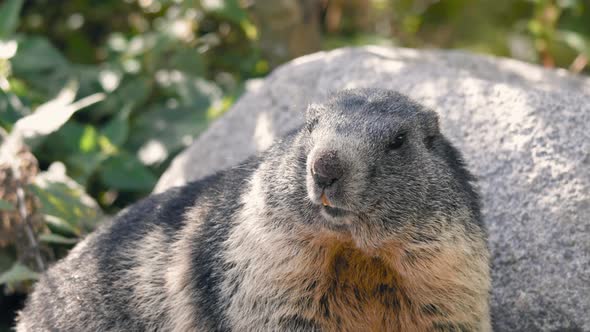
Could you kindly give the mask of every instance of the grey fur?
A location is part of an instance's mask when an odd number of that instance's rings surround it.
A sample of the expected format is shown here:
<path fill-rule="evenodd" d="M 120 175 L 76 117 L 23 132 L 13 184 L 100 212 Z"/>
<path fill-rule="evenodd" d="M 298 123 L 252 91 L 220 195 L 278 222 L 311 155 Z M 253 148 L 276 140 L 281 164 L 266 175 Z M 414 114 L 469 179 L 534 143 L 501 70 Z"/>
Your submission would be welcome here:
<path fill-rule="evenodd" d="M 345 90 L 334 95 L 325 103 L 308 107 L 306 126 L 276 144 L 263 154 L 229 170 L 149 198 L 127 209 L 113 221 L 91 235 L 43 276 L 20 316 L 17 331 L 128 331 L 132 330 L 185 331 L 346 330 L 357 324 L 341 322 L 352 318 L 338 315 L 343 309 L 333 305 L 342 302 L 332 291 L 315 290 L 319 271 L 310 268 L 323 259 L 322 250 L 311 250 L 310 244 L 318 234 L 337 238 L 350 236 L 357 251 L 370 257 L 379 257 L 379 252 L 392 243 L 402 244 L 400 260 L 410 271 L 423 273 L 414 279 L 440 280 L 440 285 L 417 285 L 421 293 L 403 292 L 399 285 L 381 285 L 377 294 L 361 293 L 362 300 L 350 306 L 373 302 L 392 292 L 395 301 L 405 298 L 402 308 L 411 313 L 410 322 L 419 321 L 430 330 L 489 330 L 489 276 L 485 229 L 481 221 L 479 199 L 459 154 L 439 132 L 437 115 L 397 92 L 372 90 Z M 310 164 L 326 150 L 336 151 L 345 170 L 336 190 L 327 194 L 334 208 L 345 211 L 345 217 L 332 217 L 322 205 L 318 190 L 311 177 Z M 445 271 L 445 265 L 453 267 L 453 274 L 429 276 L 429 272 Z M 400 147 L 391 148 L 390 143 L 403 133 L 406 138 Z M 326 276 L 337 287 L 338 263 L 333 276 Z M 412 326 L 393 317 L 397 327 Z M 325 295 L 316 304 L 314 296 L 318 292 Z M 363 313 L 365 308 L 351 308 L 352 312 Z M 442 291 L 436 295 L 430 289 Z"/>

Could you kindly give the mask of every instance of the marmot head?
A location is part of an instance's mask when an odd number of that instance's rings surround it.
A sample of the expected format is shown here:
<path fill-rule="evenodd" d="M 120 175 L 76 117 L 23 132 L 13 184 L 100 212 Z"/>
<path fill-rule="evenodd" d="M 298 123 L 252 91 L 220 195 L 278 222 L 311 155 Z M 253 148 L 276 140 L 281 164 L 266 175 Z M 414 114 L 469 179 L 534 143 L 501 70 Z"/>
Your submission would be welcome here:
<path fill-rule="evenodd" d="M 422 232 L 425 237 L 437 229 L 433 223 L 454 222 L 455 216 L 463 216 L 463 220 L 479 219 L 478 198 L 470 183 L 471 177 L 464 168 L 459 154 L 440 133 L 437 114 L 405 96 L 394 91 L 369 89 L 344 90 L 334 95 L 326 103 L 310 105 L 306 113 L 306 123 L 294 140 L 296 150 L 290 154 L 297 157 L 284 162 L 277 175 L 299 183 L 288 186 L 284 183 L 277 191 L 291 196 L 290 205 L 296 202 L 298 212 L 306 222 L 350 233 L 366 246 L 377 246 L 379 240 L 404 231 L 410 226 L 417 237 Z"/>

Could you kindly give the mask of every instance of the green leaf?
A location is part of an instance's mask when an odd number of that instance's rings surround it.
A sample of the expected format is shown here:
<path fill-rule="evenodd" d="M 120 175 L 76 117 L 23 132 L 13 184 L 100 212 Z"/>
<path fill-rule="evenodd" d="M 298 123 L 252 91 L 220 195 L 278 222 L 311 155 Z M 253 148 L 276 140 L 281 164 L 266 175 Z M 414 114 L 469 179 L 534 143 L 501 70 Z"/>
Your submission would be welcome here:
<path fill-rule="evenodd" d="M 97 131 L 95 127 L 91 125 L 86 125 L 84 129 L 84 131 L 81 138 L 79 147 L 82 152 L 90 152 L 95 150 L 98 145 L 98 135 Z"/>
<path fill-rule="evenodd" d="M 0 125 L 1 125 L 9 129 L 21 118 L 29 114 L 30 110 L 25 106 L 18 96 L 11 92 L 6 92 L 0 89 Z"/>
<path fill-rule="evenodd" d="M 583 54 L 590 55 L 590 42 L 585 38 L 583 34 L 572 31 L 562 30 L 558 30 L 557 35 L 558 39 L 562 41 L 567 45 L 578 52 Z"/>
<path fill-rule="evenodd" d="M 0 251 L 0 274 L 8 270 L 13 264 L 15 260 L 14 255 L 13 253 L 8 252 L 8 250 L 4 249 Z"/>
<path fill-rule="evenodd" d="M 121 154 L 111 158 L 104 162 L 100 175 L 103 182 L 108 187 L 119 190 L 128 191 L 144 191 L 151 190 L 155 184 L 157 180 L 156 176 L 136 158 L 134 156 L 127 154 Z"/>
<path fill-rule="evenodd" d="M 9 72 L 9 68 L 6 61 L 12 58 L 16 53 L 18 48 L 18 44 L 16 40 L 2 40 L 0 37 L 0 74 L 6 76 Z"/>
<path fill-rule="evenodd" d="M 35 151 L 35 155 L 40 157 L 45 160 L 58 160 L 63 158 L 63 156 L 76 154 L 80 152 L 80 141 L 84 131 L 84 126 L 75 120 L 74 119 L 70 119 L 57 131 L 51 134 L 44 140 L 44 144 L 39 147 L 38 151 Z"/>
<path fill-rule="evenodd" d="M 247 19 L 246 13 L 244 9 L 240 7 L 238 0 L 221 0 L 219 1 L 202 1 L 201 4 L 206 12 L 209 12 L 217 15 L 222 18 L 238 24 Z"/>
<path fill-rule="evenodd" d="M 175 153 L 191 143 L 192 139 L 205 129 L 208 123 L 209 123 L 206 110 L 198 110 L 186 107 L 168 108 L 162 106 L 145 113 L 136 122 L 132 130 L 134 134 L 130 139 L 130 144 L 133 150 L 137 150 L 139 158 L 144 164 L 151 165 L 160 163 L 168 159 L 170 155 Z"/>
<path fill-rule="evenodd" d="M 39 237 L 42 242 L 55 244 L 70 245 L 76 244 L 79 240 L 80 239 L 74 238 L 70 238 L 55 234 L 43 234 Z"/>
<path fill-rule="evenodd" d="M 55 217 L 48 220 L 48 225 L 52 225 L 60 229 L 67 234 L 82 234 L 92 230 L 102 218 L 102 212 L 95 201 L 84 191 L 84 188 L 70 178 L 65 173 L 65 167 L 60 163 L 55 163 L 50 166 L 48 170 L 39 174 L 35 179 L 35 183 L 31 187 L 41 203 L 40 213 Z"/>
<path fill-rule="evenodd" d="M 80 234 L 80 229 L 72 225 L 66 221 L 58 217 L 50 215 L 44 215 L 44 219 L 51 231 L 57 233 L 66 235 L 79 236 Z"/>
<path fill-rule="evenodd" d="M 15 125 L 12 134 L 19 135 L 25 139 L 28 144 L 34 147 L 44 138 L 51 133 L 56 131 L 67 122 L 74 113 L 81 109 L 103 100 L 106 95 L 99 93 L 86 97 L 74 102 L 77 91 L 77 83 L 72 81 L 64 87 L 57 97 L 39 106 L 34 113 L 18 120 Z"/>
<path fill-rule="evenodd" d="M 0 7 L 0 39 L 6 38 L 13 34 L 17 27 L 19 22 L 19 14 L 21 10 L 24 0 L 6 0 Z"/>
<path fill-rule="evenodd" d="M 101 131 L 102 136 L 108 139 L 109 143 L 115 146 L 120 146 L 124 144 L 127 139 L 129 131 L 129 116 L 133 108 L 132 104 L 128 104 L 119 112 L 116 115 Z"/>
<path fill-rule="evenodd" d="M 138 77 L 126 78 L 113 93 L 110 93 L 104 101 L 100 103 L 90 116 L 101 117 L 115 113 L 116 111 L 124 109 L 130 105 L 134 107 L 142 106 L 148 99 L 152 90 L 150 79 L 140 76 Z"/>
<path fill-rule="evenodd" d="M 168 65 L 167 67 L 171 69 L 175 69 L 188 74 L 196 76 L 200 76 L 204 75 L 205 71 L 205 65 L 204 60 L 202 56 L 198 51 L 193 48 L 182 48 L 176 50 L 169 59 L 165 59 Z"/>
<path fill-rule="evenodd" d="M 37 280 L 39 277 L 39 273 L 33 271 L 24 265 L 20 263 L 16 262 L 9 270 L 5 272 L 0 275 L 0 284 L 10 284 L 12 283 L 32 280 Z"/>
<path fill-rule="evenodd" d="M 62 54 L 44 37 L 28 37 L 17 37 L 18 48 L 15 56 L 10 59 L 12 71 L 13 75 L 26 82 L 30 89 L 29 95 L 33 93 L 39 95 L 38 101 L 44 101 L 58 94 L 61 88 L 74 78 L 74 73 L 73 68 Z"/>
<path fill-rule="evenodd" d="M 7 201 L 0 199 L 0 211 L 4 210 L 5 211 L 11 211 L 15 210 L 15 208 L 13 204 Z"/>
<path fill-rule="evenodd" d="M 77 153 L 66 156 L 66 161 L 68 165 L 70 170 L 69 172 L 74 180 L 82 185 L 85 185 L 89 178 L 96 171 L 103 161 L 107 159 L 109 155 L 103 154 L 105 153 L 98 151 L 100 152 Z"/>
<path fill-rule="evenodd" d="M 93 126 L 84 126 L 75 120 L 71 119 L 57 131 L 47 137 L 44 141 L 44 143 L 34 150 L 35 155 L 41 160 L 61 160 L 65 162 L 68 167 L 68 174 L 77 182 L 84 185 L 93 174 L 103 161 L 107 159 L 108 155 L 102 147 L 102 135 Z"/>
<path fill-rule="evenodd" d="M 27 37 L 18 40 L 18 49 L 15 57 L 11 59 L 12 71 L 18 76 L 34 73 L 47 75 L 47 71 L 59 71 L 68 70 L 69 66 L 68 62 L 62 54 L 44 37 Z"/>
<path fill-rule="evenodd" d="M 169 107 L 162 105 L 156 105 L 136 119 L 131 129 L 133 135 L 129 137 L 128 147 L 133 151 L 138 151 L 138 157 L 144 164 L 151 165 L 159 164 L 181 149 L 190 144 L 193 138 L 206 128 L 210 120 L 208 115 L 209 110 L 223 104 L 223 95 L 220 89 L 212 83 L 202 79 L 185 77 L 166 88 L 171 92 L 179 96 L 179 106 Z"/>
<path fill-rule="evenodd" d="M 217 85 L 209 81 L 199 78 L 184 75 L 179 79 L 172 83 L 166 90 L 171 94 L 176 94 L 180 99 L 181 106 L 189 107 L 198 110 L 206 109 L 222 98 L 222 91 Z"/>

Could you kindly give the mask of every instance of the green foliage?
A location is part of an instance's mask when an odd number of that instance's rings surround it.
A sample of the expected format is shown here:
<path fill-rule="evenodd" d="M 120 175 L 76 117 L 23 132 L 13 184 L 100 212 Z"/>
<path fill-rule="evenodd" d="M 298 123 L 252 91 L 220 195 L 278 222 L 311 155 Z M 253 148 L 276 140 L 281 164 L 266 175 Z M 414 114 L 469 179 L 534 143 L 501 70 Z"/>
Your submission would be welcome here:
<path fill-rule="evenodd" d="M 96 203 L 84 192 L 84 188 L 61 172 L 50 169 L 49 171 L 42 173 L 31 188 L 41 203 L 41 213 L 50 231 L 57 234 L 68 236 L 81 236 L 91 231 L 102 218 L 102 214 Z"/>
<path fill-rule="evenodd" d="M 66 165 L 69 175 L 85 187 L 107 211 L 112 212 L 149 193 L 161 171 L 175 154 L 188 144 L 213 119 L 212 114 L 219 114 L 228 106 L 225 100 L 232 100 L 239 92 L 242 79 L 263 74 L 256 71 L 257 50 L 251 37 L 253 26 L 236 0 L 195 2 L 196 1 L 158 1 L 131 3 L 106 2 L 98 8 L 90 7 L 85 1 L 59 2 L 49 8 L 42 0 L 26 7 L 21 16 L 23 23 L 18 34 L 8 36 L 18 44 L 16 54 L 8 60 L 10 69 L 7 79 L 9 85 L 0 96 L 0 123 L 7 129 L 25 127 L 25 137 L 34 148 L 34 153 L 43 166 L 59 160 Z M 96 34 L 98 19 L 115 21 L 117 30 L 102 26 L 102 32 Z M 73 55 L 66 45 L 84 44 L 84 58 L 79 54 Z M 14 9 L 18 1 L 14 1 L 5 15 L 17 20 L 19 16 Z M 113 10 L 113 17 L 104 17 L 107 9 Z M 242 61 L 231 61 L 243 53 Z M 44 113 L 53 115 L 49 120 Z M 54 45 L 62 45 L 61 51 Z"/>
<path fill-rule="evenodd" d="M 4 273 L 0 274 L 0 284 L 6 284 L 10 285 L 19 282 L 25 281 L 34 280 L 38 279 L 39 274 L 33 271 L 26 266 L 22 264 L 18 263 L 14 263 L 10 269 Z"/>
<path fill-rule="evenodd" d="M 19 14 L 24 1 L 25 0 L 9 0 L 0 5 L 0 38 L 5 38 L 9 36 L 16 30 L 19 20 Z"/>
<path fill-rule="evenodd" d="M 32 193 L 41 206 L 37 213 L 42 225 L 33 229 L 41 250 L 38 256 L 47 264 L 64 256 L 68 250 L 106 218 L 132 202 L 150 193 L 159 176 L 174 156 L 191 142 L 211 121 L 224 112 L 241 92 L 244 79 L 264 74 L 256 64 L 261 60 L 253 38 L 256 32 L 245 11 L 235 0 L 209 1 L 175 1 L 159 0 L 134 2 L 113 0 L 90 3 L 84 0 L 52 2 L 41 0 L 28 2 L 23 8 L 23 0 L 6 0 L 0 6 L 0 127 L 31 148 L 41 167 L 41 172 L 25 190 Z M 13 243 L 0 249 L 0 288 L 10 292 L 26 290 L 38 277 L 39 267 Z M 0 199 L 0 213 L 16 212 L 15 205 Z"/>
<path fill-rule="evenodd" d="M 583 0 L 498 0 L 494 1 L 476 0 L 449 0 L 441 1 L 419 0 L 374 0 L 366 3 L 367 8 L 363 10 L 353 7 L 342 6 L 340 1 L 328 1 L 328 7 L 337 7 L 344 12 L 338 26 L 327 37 L 326 47 L 338 47 L 352 43 L 359 44 L 391 42 L 402 46 L 419 47 L 456 48 L 485 53 L 511 57 L 541 64 L 548 67 L 559 67 L 570 68 L 573 72 L 588 71 L 590 24 L 590 2 Z M 364 25 L 355 22 L 371 22 Z"/>

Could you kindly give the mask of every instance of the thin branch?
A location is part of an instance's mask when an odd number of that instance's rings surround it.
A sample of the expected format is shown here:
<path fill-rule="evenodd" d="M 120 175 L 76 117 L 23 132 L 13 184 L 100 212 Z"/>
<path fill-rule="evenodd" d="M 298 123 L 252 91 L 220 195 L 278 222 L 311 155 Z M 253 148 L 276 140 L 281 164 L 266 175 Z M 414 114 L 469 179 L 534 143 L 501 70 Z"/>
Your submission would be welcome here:
<path fill-rule="evenodd" d="M 39 243 L 35 236 L 30 216 L 27 210 L 25 192 L 23 185 L 22 175 L 20 169 L 22 160 L 17 157 L 19 149 L 23 148 L 24 144 L 20 138 L 11 136 L 8 136 L 3 143 L 4 152 L 15 157 L 12 161 L 8 160 L 10 164 L 13 174 L 16 187 L 17 207 L 19 215 L 23 223 L 26 235 L 39 272 L 45 271 L 46 265 L 41 254 Z"/>
<path fill-rule="evenodd" d="M 39 244 L 34 234 L 33 227 L 26 208 L 26 203 L 25 194 L 23 189 L 21 185 L 20 179 L 15 175 L 17 178 L 17 201 L 19 213 L 21 218 L 24 223 L 24 228 L 32 250 L 38 268 L 40 272 L 45 271 L 45 263 L 41 255 Z"/>

